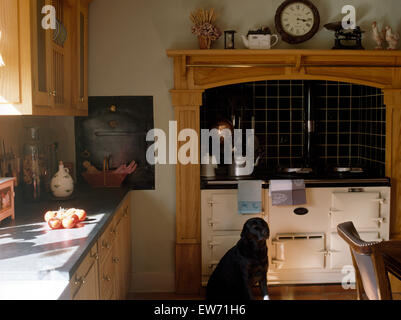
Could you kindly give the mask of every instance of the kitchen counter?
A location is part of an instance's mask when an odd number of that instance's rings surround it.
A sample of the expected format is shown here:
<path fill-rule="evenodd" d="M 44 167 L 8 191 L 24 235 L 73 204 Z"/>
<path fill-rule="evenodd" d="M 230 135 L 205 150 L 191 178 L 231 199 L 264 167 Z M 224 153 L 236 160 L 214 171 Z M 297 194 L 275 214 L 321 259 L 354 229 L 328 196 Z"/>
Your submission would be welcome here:
<path fill-rule="evenodd" d="M 71 277 L 96 241 L 111 220 L 119 205 L 127 194 L 130 189 L 92 189 L 80 186 L 75 193 L 77 198 L 67 201 L 55 201 L 49 200 L 36 203 L 16 204 L 16 217 L 14 221 L 7 219 L 0 224 L 0 299 L 56 299 L 63 298 Z M 57 210 L 61 207 L 66 208 L 79 208 L 87 211 L 87 219 L 81 228 L 55 230 L 50 230 L 43 217 L 45 212 L 51 210 Z"/>

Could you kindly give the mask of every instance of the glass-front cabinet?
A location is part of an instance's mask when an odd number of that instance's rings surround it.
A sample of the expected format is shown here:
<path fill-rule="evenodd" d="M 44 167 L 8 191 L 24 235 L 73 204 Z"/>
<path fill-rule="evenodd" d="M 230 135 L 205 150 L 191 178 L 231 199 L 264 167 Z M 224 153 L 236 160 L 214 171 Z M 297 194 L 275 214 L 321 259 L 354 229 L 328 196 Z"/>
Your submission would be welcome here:
<path fill-rule="evenodd" d="M 86 71 L 88 68 L 88 7 L 87 2 L 81 1 L 78 8 L 77 21 L 78 26 L 77 31 L 78 41 L 77 60 L 76 58 L 78 73 L 78 79 L 75 90 L 76 93 L 74 98 L 77 104 L 77 108 L 81 110 L 87 110 L 88 106 L 88 75 Z"/>
<path fill-rule="evenodd" d="M 21 99 L 9 107 L 15 114 L 30 115 L 60 115 L 83 116 L 87 115 L 88 100 L 87 95 L 87 64 L 88 54 L 87 50 L 88 34 L 88 9 L 90 0 L 14 0 L 19 4 L 6 10 L 18 10 L 19 20 L 19 39 L 14 36 L 13 39 L 19 43 L 15 50 L 15 57 L 21 57 L 21 82 L 12 81 L 11 74 L 1 80 L 9 86 L 13 84 L 14 92 L 21 92 Z"/>

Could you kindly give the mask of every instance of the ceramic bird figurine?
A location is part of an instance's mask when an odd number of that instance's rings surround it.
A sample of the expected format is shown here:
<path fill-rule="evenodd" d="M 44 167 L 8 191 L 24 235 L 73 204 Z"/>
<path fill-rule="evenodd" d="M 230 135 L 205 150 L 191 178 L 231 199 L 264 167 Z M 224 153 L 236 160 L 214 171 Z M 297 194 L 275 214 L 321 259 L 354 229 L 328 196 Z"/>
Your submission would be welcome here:
<path fill-rule="evenodd" d="M 386 40 L 390 46 L 386 49 L 391 50 L 396 50 L 398 46 L 398 44 L 400 37 L 398 33 L 393 31 L 391 27 L 387 26 L 386 29 Z"/>
<path fill-rule="evenodd" d="M 385 40 L 386 36 L 386 32 L 385 30 L 379 31 L 379 29 L 376 21 L 372 23 L 372 33 L 373 33 L 372 37 L 374 41 L 375 41 L 377 45 L 375 48 L 377 50 L 383 49 L 383 47 Z"/>

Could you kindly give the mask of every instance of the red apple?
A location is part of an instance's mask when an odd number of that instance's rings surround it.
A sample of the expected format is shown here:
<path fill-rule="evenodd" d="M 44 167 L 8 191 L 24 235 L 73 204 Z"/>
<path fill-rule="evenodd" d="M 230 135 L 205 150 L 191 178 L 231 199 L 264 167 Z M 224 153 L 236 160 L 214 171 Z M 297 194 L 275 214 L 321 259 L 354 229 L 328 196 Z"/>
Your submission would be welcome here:
<path fill-rule="evenodd" d="M 62 223 L 63 227 L 67 229 L 71 229 L 75 227 L 75 226 L 79 220 L 78 216 L 76 214 L 72 214 L 62 219 Z"/>
<path fill-rule="evenodd" d="M 85 219 L 86 221 L 87 214 L 85 210 L 81 209 L 77 209 L 75 212 L 75 213 L 78 217 L 80 222 L 84 221 Z"/>
<path fill-rule="evenodd" d="M 47 212 L 46 212 L 44 216 L 44 220 L 47 222 L 49 222 L 50 219 L 56 218 L 57 214 L 57 212 L 55 211 L 49 211 Z"/>
<path fill-rule="evenodd" d="M 68 216 L 67 213 L 67 211 L 63 209 L 59 209 L 61 210 L 57 211 L 57 213 L 56 217 L 61 220 Z"/>
<path fill-rule="evenodd" d="M 49 227 L 52 229 L 58 229 L 62 228 L 62 221 L 60 219 L 56 218 L 51 218 L 48 222 Z"/>

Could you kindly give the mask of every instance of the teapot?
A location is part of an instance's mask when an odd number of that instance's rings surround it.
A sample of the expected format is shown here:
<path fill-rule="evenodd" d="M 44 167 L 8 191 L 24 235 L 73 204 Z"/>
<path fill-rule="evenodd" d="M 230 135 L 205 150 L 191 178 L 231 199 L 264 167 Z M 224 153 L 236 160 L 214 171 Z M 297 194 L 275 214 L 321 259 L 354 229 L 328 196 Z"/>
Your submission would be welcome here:
<path fill-rule="evenodd" d="M 244 44 L 246 48 L 251 49 L 270 49 L 276 45 L 277 45 L 279 41 L 279 37 L 275 34 L 271 34 L 269 28 L 264 28 L 266 29 L 261 29 L 254 31 L 249 31 L 246 37 L 242 34 L 242 39 Z M 275 40 L 272 44 L 272 38 L 275 38 Z"/>

